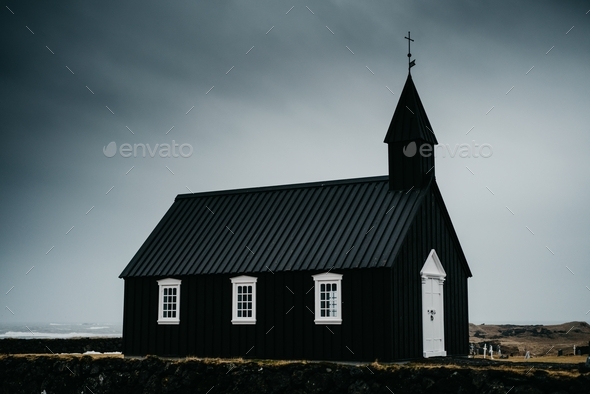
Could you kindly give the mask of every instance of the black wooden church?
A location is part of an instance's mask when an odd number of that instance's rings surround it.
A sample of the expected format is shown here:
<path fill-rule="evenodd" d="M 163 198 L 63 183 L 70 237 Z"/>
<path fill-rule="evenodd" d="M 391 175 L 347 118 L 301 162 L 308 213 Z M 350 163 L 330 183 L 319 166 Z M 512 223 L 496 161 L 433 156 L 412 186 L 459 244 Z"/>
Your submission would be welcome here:
<path fill-rule="evenodd" d="M 432 152 L 437 140 L 409 73 L 384 141 L 388 145 L 389 175 L 364 178 L 178 195 L 171 207 L 121 274 L 124 281 L 123 352 L 127 357 L 145 355 L 363 361 L 387 361 L 468 353 L 468 279 L 471 273 L 435 179 L 434 156 L 414 152 L 412 141 L 424 152 Z"/>

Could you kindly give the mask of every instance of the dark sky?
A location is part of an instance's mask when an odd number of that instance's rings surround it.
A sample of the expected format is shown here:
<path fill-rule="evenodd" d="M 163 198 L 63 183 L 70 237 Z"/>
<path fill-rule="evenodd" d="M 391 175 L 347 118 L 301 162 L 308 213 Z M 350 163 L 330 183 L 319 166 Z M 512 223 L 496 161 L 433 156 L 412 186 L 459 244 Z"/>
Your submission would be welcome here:
<path fill-rule="evenodd" d="M 77 1 L 50 2 L 5 0 L 0 8 L 0 106 L 2 147 L 0 173 L 0 291 L 3 305 L 0 322 L 121 322 L 124 282 L 117 277 L 179 193 L 383 175 L 387 173 L 387 148 L 382 142 L 407 75 L 407 32 L 411 30 L 416 64 L 411 73 L 442 149 L 436 160 L 437 179 L 474 275 L 469 283 L 470 319 L 474 323 L 587 320 L 590 307 L 590 267 L 588 263 L 590 226 L 588 149 L 590 142 L 588 95 L 590 91 L 590 1 L 549 2 L 469 1 L 324 1 L 311 3 L 278 1 L 153 2 Z M 192 146 L 191 157 L 141 157 L 104 156 L 103 148 L 109 144 L 173 144 Z M 491 158 L 473 157 L 475 143 L 491 145 Z M 461 143 L 470 145 L 469 157 L 449 156 Z"/>

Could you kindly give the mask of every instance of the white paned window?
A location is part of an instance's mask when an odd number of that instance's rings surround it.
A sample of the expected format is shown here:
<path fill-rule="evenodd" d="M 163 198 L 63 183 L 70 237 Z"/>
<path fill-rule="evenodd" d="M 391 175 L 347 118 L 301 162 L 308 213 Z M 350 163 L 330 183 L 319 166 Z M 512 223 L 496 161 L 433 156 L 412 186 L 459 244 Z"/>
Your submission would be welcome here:
<path fill-rule="evenodd" d="M 230 279 L 232 283 L 232 324 L 256 324 L 256 286 L 257 278 L 246 276 L 238 276 Z"/>
<path fill-rule="evenodd" d="M 315 305 L 314 320 L 316 324 L 342 324 L 342 312 L 341 285 L 342 275 L 328 272 L 312 276 L 314 280 L 315 294 Z"/>
<path fill-rule="evenodd" d="M 159 292 L 158 324 L 180 324 L 180 288 L 181 280 L 169 278 L 158 280 Z"/>

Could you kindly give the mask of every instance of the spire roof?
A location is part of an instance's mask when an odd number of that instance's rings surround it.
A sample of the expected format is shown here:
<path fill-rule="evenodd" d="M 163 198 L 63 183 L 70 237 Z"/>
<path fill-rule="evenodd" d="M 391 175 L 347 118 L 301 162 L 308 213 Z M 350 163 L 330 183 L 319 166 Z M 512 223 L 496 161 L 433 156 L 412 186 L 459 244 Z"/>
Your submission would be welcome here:
<path fill-rule="evenodd" d="M 422 140 L 434 145 L 438 143 L 412 79 L 411 74 L 409 74 L 402 92 L 386 135 L 384 142 L 391 143 Z"/>

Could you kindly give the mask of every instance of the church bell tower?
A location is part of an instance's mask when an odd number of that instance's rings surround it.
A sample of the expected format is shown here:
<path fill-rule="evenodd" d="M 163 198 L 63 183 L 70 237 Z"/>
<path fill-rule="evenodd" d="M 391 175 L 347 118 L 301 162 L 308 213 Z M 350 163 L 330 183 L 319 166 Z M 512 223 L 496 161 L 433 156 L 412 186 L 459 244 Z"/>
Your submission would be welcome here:
<path fill-rule="evenodd" d="M 391 191 L 407 190 L 426 186 L 434 176 L 435 172 L 434 153 L 434 146 L 438 143 L 412 79 L 410 70 L 415 64 L 415 60 L 411 60 L 410 45 L 411 40 L 409 32 L 408 35 L 408 59 L 409 63 L 408 76 L 386 135 L 384 142 L 388 144 L 389 170 L 389 187 Z"/>

